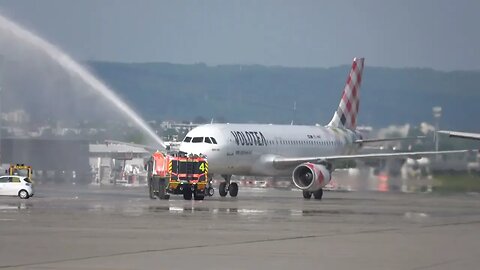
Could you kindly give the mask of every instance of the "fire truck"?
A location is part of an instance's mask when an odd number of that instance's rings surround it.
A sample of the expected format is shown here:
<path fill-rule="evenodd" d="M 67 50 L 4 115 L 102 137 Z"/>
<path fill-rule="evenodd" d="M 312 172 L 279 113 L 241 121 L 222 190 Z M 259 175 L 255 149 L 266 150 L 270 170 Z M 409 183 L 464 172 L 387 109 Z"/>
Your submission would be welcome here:
<path fill-rule="evenodd" d="M 169 199 L 171 194 L 182 194 L 185 200 L 191 200 L 192 196 L 196 200 L 203 200 L 205 196 L 213 196 L 214 191 L 211 179 L 208 178 L 208 163 L 206 157 L 198 155 L 187 155 L 181 152 L 165 153 L 157 151 L 150 157 L 145 166 L 147 173 L 149 195 L 151 199 Z"/>
<path fill-rule="evenodd" d="M 27 165 L 21 164 L 12 164 L 9 166 L 8 173 L 10 175 L 16 175 L 25 176 L 32 180 L 33 171 L 32 167 Z"/>

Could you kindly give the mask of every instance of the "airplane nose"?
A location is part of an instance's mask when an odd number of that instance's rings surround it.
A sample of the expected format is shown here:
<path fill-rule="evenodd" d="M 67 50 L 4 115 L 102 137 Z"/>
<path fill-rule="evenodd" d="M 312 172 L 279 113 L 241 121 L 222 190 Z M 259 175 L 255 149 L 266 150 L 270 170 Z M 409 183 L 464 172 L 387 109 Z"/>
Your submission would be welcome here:
<path fill-rule="evenodd" d="M 179 148 L 180 151 L 185 152 L 188 154 L 205 154 L 207 150 L 205 146 L 201 144 L 182 143 Z"/>
<path fill-rule="evenodd" d="M 179 150 L 183 152 L 190 153 L 191 151 L 188 146 L 189 145 L 184 144 L 186 143 L 181 143 L 179 149 Z"/>

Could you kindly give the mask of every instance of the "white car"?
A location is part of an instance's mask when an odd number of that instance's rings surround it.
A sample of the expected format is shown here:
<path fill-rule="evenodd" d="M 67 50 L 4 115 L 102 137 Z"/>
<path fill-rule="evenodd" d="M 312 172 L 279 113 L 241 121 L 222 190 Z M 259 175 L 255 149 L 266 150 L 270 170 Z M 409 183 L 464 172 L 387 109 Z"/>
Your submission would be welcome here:
<path fill-rule="evenodd" d="M 22 199 L 27 199 L 34 195 L 33 184 L 29 178 L 23 176 L 11 175 L 4 176 L 0 176 L 0 195 L 14 196 L 18 196 Z"/>

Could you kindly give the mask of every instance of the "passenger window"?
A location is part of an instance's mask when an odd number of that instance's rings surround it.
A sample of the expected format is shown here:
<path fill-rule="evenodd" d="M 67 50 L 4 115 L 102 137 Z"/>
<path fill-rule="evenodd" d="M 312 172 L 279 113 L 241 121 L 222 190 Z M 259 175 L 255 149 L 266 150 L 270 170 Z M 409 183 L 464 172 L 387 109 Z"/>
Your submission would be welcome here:
<path fill-rule="evenodd" d="M 204 139 L 206 140 L 203 142 L 211 144 L 212 143 L 209 137 L 205 137 Z"/>
<path fill-rule="evenodd" d="M 192 143 L 199 143 L 203 142 L 203 137 L 195 137 L 192 139 Z"/>
<path fill-rule="evenodd" d="M 11 177 L 11 182 L 16 183 L 20 183 L 21 182 L 19 178 L 17 177 Z"/>
<path fill-rule="evenodd" d="M 190 137 L 185 137 L 185 140 L 184 138 L 183 142 L 187 142 L 187 143 L 191 141 L 192 138 Z"/>
<path fill-rule="evenodd" d="M 217 142 L 215 138 L 211 137 L 210 138 L 213 143 L 213 144 L 217 144 Z"/>
<path fill-rule="evenodd" d="M 0 179 L 0 183 L 5 183 L 9 182 L 9 178 L 11 177 L 1 177 Z"/>

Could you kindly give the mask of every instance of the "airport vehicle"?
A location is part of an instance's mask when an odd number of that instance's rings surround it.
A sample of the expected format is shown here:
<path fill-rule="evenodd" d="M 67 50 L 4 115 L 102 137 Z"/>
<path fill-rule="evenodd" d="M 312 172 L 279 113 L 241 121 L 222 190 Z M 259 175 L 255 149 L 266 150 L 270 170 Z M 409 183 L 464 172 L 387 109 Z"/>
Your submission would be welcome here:
<path fill-rule="evenodd" d="M 28 177 L 32 181 L 33 171 L 32 167 L 27 165 L 21 164 L 12 164 L 9 166 L 8 173 L 10 175 L 18 175 Z"/>
<path fill-rule="evenodd" d="M 34 191 L 33 184 L 29 178 L 24 176 L 10 175 L 6 175 L 4 176 L 0 176 L 0 195 L 13 196 L 18 196 L 22 199 L 27 199 L 34 195 Z"/>
<path fill-rule="evenodd" d="M 209 124 L 196 127 L 187 134 L 180 146 L 180 151 L 196 154 L 203 153 L 208 157 L 211 174 L 220 174 L 226 180 L 219 185 L 219 193 L 222 197 L 228 194 L 233 197 L 237 196 L 238 190 L 238 185 L 230 181 L 233 174 L 239 175 L 266 176 L 291 176 L 295 186 L 303 191 L 303 197 L 309 199 L 313 195 L 315 199 L 321 199 L 323 195 L 323 188 L 330 182 L 332 172 L 338 163 L 353 160 L 383 159 L 390 158 L 417 158 L 445 153 L 464 153 L 468 150 L 429 152 L 407 152 L 364 154 L 355 153 L 366 143 L 382 141 L 387 139 L 364 139 L 360 131 L 356 130 L 356 126 L 359 107 L 359 92 L 364 64 L 364 58 L 354 58 L 352 66 L 343 91 L 339 105 L 328 125 L 324 126 L 252 124 Z"/>
<path fill-rule="evenodd" d="M 168 157 L 163 153 L 159 151 L 155 151 L 145 165 L 145 168 L 147 172 L 147 179 L 150 199 L 154 199 L 157 197 L 160 199 L 167 199 L 170 197 L 166 192 L 167 185 L 169 180 L 167 175 L 168 169 Z"/>
<path fill-rule="evenodd" d="M 202 155 L 187 155 L 181 152 L 165 153 L 157 151 L 150 158 L 146 165 L 147 174 L 150 198 L 169 199 L 170 194 L 183 194 L 184 200 L 191 200 L 192 196 L 196 200 L 203 200 L 205 196 L 212 196 L 214 192 L 211 181 L 208 177 L 208 163 L 206 158 Z"/>

